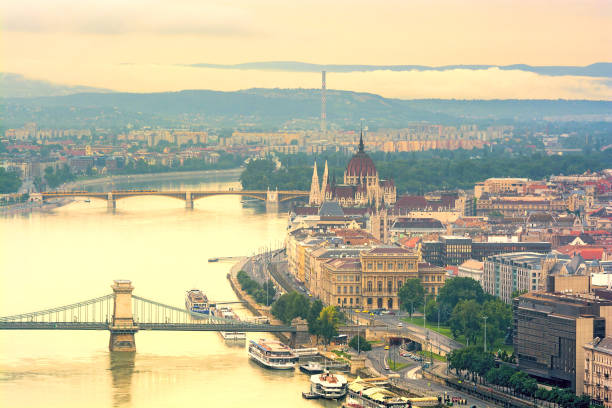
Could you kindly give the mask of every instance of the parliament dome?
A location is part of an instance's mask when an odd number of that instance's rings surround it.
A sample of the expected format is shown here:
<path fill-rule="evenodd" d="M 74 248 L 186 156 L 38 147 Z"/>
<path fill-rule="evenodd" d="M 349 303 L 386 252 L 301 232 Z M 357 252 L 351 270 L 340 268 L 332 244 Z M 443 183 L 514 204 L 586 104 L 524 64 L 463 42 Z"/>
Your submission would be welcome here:
<path fill-rule="evenodd" d="M 373 177 L 377 175 L 376 168 L 371 158 L 365 153 L 364 148 L 363 139 L 364 138 L 360 137 L 359 149 L 357 153 L 353 156 L 347 166 L 346 175 L 350 177 Z"/>

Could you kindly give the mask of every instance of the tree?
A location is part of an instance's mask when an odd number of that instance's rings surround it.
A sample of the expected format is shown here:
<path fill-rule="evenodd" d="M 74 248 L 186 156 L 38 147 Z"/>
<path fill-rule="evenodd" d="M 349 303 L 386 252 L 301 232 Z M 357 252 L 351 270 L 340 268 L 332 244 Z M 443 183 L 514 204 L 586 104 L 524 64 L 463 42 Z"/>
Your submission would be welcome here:
<path fill-rule="evenodd" d="M 364 337 L 360 336 L 355 336 L 350 340 L 349 345 L 350 347 L 359 352 L 364 351 L 370 351 L 372 348 L 370 342 L 367 341 Z"/>
<path fill-rule="evenodd" d="M 480 284 L 474 279 L 466 277 L 456 277 L 446 281 L 444 286 L 440 288 L 437 300 L 440 304 L 444 304 L 452 311 L 461 300 L 467 300 L 472 299 L 481 304 L 485 298 L 485 294 Z"/>
<path fill-rule="evenodd" d="M 445 304 L 441 304 L 434 299 L 430 299 L 427 303 L 425 310 L 427 320 L 431 322 L 437 322 L 439 317 L 440 323 L 446 323 L 450 317 L 452 310 Z"/>
<path fill-rule="evenodd" d="M 407 311 L 412 317 L 413 308 L 422 305 L 424 300 L 424 289 L 419 279 L 417 277 L 412 279 L 408 279 L 400 289 L 398 293 L 398 296 L 400 303 L 402 309 Z"/>
<path fill-rule="evenodd" d="M 485 302 L 482 306 L 482 315 L 487 317 L 486 326 L 486 333 L 487 345 L 491 347 L 498 344 L 502 344 L 511 326 L 512 318 L 512 311 L 511 306 L 506 304 L 499 299 L 493 299 Z M 484 325 L 483 327 L 483 332 L 480 337 L 484 337 Z"/>
<path fill-rule="evenodd" d="M 469 344 L 475 342 L 481 330 L 482 320 L 482 307 L 474 300 L 463 300 L 458 303 L 453 310 L 449 323 L 452 334 L 455 338 L 460 335 L 464 335 Z"/>
<path fill-rule="evenodd" d="M 2 167 L 0 167 L 0 194 L 4 194 L 13 193 L 17 192 L 20 187 L 22 182 L 19 176 L 16 172 L 7 171 Z"/>
<path fill-rule="evenodd" d="M 318 319 L 318 323 L 320 335 L 322 336 L 326 344 L 329 344 L 334 337 L 338 335 L 337 329 L 339 322 L 338 318 L 337 309 L 333 306 L 327 306 L 322 309 Z"/>

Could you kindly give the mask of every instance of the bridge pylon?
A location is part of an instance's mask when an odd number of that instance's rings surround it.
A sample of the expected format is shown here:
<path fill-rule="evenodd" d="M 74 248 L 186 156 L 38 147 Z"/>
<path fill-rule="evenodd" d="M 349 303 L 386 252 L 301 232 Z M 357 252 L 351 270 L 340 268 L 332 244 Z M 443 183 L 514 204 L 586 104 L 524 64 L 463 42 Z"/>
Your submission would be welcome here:
<path fill-rule="evenodd" d="M 132 292 L 134 288 L 129 280 L 115 280 L 111 287 L 114 293 L 114 305 L 112 321 L 109 327 L 110 332 L 109 351 L 123 351 L 132 352 L 136 351 L 135 338 L 134 334 L 138 331 L 138 326 L 134 324 L 132 308 Z"/>
<path fill-rule="evenodd" d="M 185 193 L 185 197 L 186 207 L 188 209 L 193 209 L 194 207 L 193 199 L 192 197 L 192 193 L 189 191 Z"/>
<path fill-rule="evenodd" d="M 116 200 L 114 197 L 112 192 L 109 192 L 107 196 L 107 207 L 109 210 L 113 210 L 116 209 Z"/>

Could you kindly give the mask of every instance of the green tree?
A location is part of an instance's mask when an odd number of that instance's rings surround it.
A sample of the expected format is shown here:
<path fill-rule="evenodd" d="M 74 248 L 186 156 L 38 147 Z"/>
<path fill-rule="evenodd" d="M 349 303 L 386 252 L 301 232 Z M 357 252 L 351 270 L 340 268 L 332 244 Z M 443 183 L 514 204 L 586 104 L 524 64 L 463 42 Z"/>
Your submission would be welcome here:
<path fill-rule="evenodd" d="M 350 347 L 359 352 L 364 351 L 370 351 L 372 348 L 371 344 L 364 337 L 360 336 L 355 336 L 350 340 L 349 345 Z"/>
<path fill-rule="evenodd" d="M 418 307 L 423 304 L 424 298 L 424 289 L 418 277 L 413 279 L 408 279 L 400 289 L 398 293 L 398 296 L 400 303 L 402 309 L 407 311 L 412 317 L 413 308 Z"/>
<path fill-rule="evenodd" d="M 16 193 L 21 186 L 22 182 L 19 176 L 16 172 L 11 172 L 7 171 L 2 167 L 0 167 L 0 194 Z"/>
<path fill-rule="evenodd" d="M 512 311 L 511 306 L 498 299 L 493 299 L 485 302 L 482 306 L 482 316 L 487 316 L 486 327 L 487 346 L 492 349 L 494 345 L 498 345 L 502 344 L 508 332 L 511 328 L 512 316 Z M 480 334 L 482 339 L 484 336 L 484 324 L 483 326 L 483 333 Z"/>
<path fill-rule="evenodd" d="M 446 305 L 452 311 L 461 300 L 474 300 L 478 303 L 482 303 L 485 298 L 485 294 L 480 284 L 474 279 L 466 277 L 456 277 L 446 281 L 444 286 L 440 288 L 437 300 L 440 304 Z"/>
<path fill-rule="evenodd" d="M 326 344 L 329 344 L 334 337 L 338 335 L 337 329 L 339 322 L 337 310 L 334 306 L 327 306 L 322 309 L 320 315 L 318 319 L 318 323 L 320 334 L 323 338 Z"/>
<path fill-rule="evenodd" d="M 460 335 L 464 335 L 469 344 L 474 344 L 481 331 L 482 322 L 482 307 L 474 300 L 463 300 L 456 305 L 449 320 L 449 324 L 453 337 L 457 337 Z"/>

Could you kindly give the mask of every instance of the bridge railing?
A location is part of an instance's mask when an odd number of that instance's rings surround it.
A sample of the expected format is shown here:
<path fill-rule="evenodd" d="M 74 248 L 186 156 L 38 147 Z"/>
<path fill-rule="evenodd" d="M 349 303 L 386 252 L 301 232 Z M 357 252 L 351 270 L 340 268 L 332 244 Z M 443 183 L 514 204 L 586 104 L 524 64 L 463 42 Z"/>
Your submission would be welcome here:
<path fill-rule="evenodd" d="M 0 322 L 74 322 L 101 322 L 108 323 L 112 318 L 113 311 L 114 293 L 103 296 L 67 305 L 34 312 L 20 314 L 10 316 L 0 317 Z"/>

